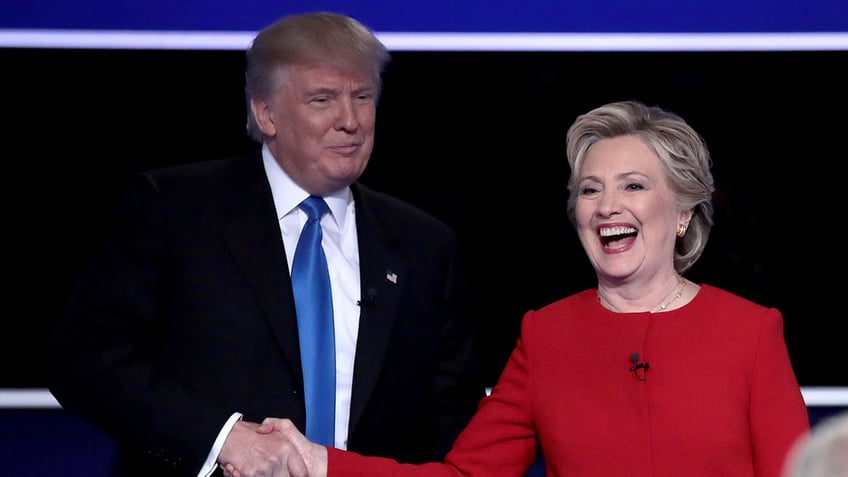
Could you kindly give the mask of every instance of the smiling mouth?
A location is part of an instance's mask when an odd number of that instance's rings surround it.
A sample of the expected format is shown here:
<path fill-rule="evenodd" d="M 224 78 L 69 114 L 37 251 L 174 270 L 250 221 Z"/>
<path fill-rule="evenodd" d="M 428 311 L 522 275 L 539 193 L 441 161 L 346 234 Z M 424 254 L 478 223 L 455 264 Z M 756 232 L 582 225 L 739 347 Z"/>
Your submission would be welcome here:
<path fill-rule="evenodd" d="M 333 146 L 331 149 L 341 154 L 345 155 L 349 155 L 359 150 L 360 144 L 344 144 L 342 145 Z"/>
<path fill-rule="evenodd" d="M 611 227 L 605 227 L 600 229 L 599 232 L 601 242 L 604 247 L 615 247 L 616 242 L 636 236 L 638 232 L 636 228 L 625 226 L 615 226 Z"/>

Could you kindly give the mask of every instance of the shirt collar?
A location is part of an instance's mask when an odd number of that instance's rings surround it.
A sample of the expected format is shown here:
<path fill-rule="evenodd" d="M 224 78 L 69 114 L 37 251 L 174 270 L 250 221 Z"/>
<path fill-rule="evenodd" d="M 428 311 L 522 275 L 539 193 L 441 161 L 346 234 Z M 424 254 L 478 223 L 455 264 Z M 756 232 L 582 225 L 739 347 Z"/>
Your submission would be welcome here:
<path fill-rule="evenodd" d="M 310 194 L 293 181 L 289 175 L 284 171 L 271 153 L 266 143 L 262 145 L 262 156 L 264 168 L 269 181 L 275 206 L 279 220 L 296 209 L 303 200 Z M 342 230 L 346 216 L 346 209 L 353 199 L 350 187 L 346 187 L 339 192 L 323 197 L 329 208 L 334 219 Z"/>

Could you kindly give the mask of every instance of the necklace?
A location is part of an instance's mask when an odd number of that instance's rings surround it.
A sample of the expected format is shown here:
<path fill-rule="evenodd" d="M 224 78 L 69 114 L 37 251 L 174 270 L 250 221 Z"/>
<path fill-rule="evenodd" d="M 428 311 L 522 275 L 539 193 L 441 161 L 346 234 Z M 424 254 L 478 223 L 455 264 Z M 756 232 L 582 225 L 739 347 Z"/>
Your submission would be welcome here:
<path fill-rule="evenodd" d="M 679 277 L 679 282 L 678 286 L 667 301 L 663 302 L 650 310 L 654 311 L 664 311 L 673 303 L 682 296 L 687 283 L 683 276 Z M 603 296 L 598 289 L 597 295 L 599 302 L 604 306 L 614 311 L 620 311 L 604 297 Z"/>
<path fill-rule="evenodd" d="M 658 307 L 658 311 L 665 311 L 669 305 L 671 305 L 673 302 L 681 297 L 686 286 L 686 280 L 680 277 L 679 287 L 673 297 L 665 303 L 661 303 Z"/>

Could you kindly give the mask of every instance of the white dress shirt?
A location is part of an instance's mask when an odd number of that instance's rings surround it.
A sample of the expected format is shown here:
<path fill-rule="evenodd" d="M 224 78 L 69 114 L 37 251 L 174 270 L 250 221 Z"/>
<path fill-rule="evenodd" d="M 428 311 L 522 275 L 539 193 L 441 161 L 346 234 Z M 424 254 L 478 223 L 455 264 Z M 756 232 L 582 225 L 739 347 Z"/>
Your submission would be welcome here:
<path fill-rule="evenodd" d="M 321 220 L 323 235 L 322 243 L 328 264 L 333 302 L 336 360 L 335 447 L 346 450 L 347 442 L 353 370 L 360 311 L 357 304 L 361 297 L 359 267 L 359 258 L 354 203 L 350 189 L 346 188 L 330 196 L 323 197 L 331 212 L 323 216 Z M 309 194 L 292 180 L 281 168 L 264 144 L 262 150 L 263 163 L 271 188 L 290 272 L 298 239 L 307 219 L 306 214 L 297 207 Z M 217 458 L 229 432 L 242 415 L 235 411 L 222 429 L 198 477 L 207 477 L 217 468 Z"/>

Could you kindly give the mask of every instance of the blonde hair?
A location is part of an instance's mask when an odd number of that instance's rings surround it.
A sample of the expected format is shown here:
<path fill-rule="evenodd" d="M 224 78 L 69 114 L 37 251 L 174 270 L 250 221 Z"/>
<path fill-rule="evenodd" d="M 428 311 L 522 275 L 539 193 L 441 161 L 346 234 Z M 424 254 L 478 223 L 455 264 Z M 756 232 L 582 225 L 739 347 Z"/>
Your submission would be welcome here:
<path fill-rule="evenodd" d="M 787 462 L 787 466 L 784 473 L 784 477 L 843 477 L 848 476 L 848 411 L 843 411 L 839 414 L 831 416 L 821 421 L 812 429 L 811 433 L 797 442 Z"/>
<path fill-rule="evenodd" d="M 283 85 L 282 72 L 285 66 L 294 64 L 317 65 L 328 65 L 368 72 L 371 76 L 379 94 L 382 85 L 381 76 L 391 57 L 388 50 L 369 29 L 355 19 L 341 14 L 326 12 L 315 12 L 285 16 L 260 31 L 246 51 L 245 90 L 247 105 L 247 131 L 249 136 L 260 143 L 264 138 L 253 116 L 250 101 L 254 98 L 267 100 Z"/>
<path fill-rule="evenodd" d="M 592 145 L 602 139 L 630 135 L 636 135 L 657 154 L 680 209 L 694 211 L 685 235 L 678 238 L 675 246 L 674 265 L 679 274 L 691 267 L 701 255 L 706 245 L 713 222 L 712 196 L 714 189 L 710 155 L 703 138 L 679 116 L 656 106 L 650 107 L 638 101 L 623 101 L 606 104 L 579 116 L 567 131 L 566 152 L 571 174 L 568 184 L 569 194 L 567 212 L 570 220 L 575 224 L 575 208 L 577 197 L 577 181 L 587 152 Z"/>

